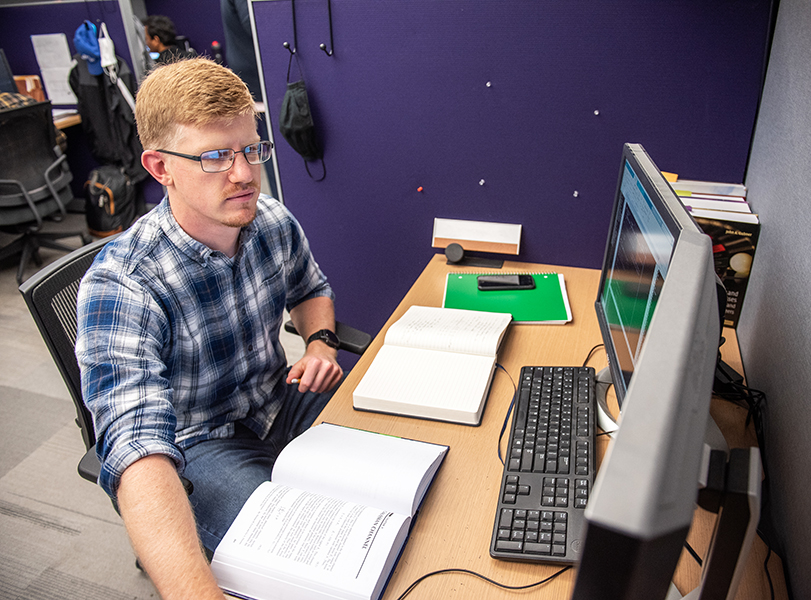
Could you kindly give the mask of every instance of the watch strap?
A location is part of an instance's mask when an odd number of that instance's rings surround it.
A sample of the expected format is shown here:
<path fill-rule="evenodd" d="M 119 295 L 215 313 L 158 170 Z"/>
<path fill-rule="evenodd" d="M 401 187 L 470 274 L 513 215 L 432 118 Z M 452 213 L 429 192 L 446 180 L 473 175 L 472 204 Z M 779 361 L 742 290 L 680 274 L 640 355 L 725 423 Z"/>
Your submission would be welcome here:
<path fill-rule="evenodd" d="M 335 332 L 328 329 L 322 329 L 312 334 L 307 340 L 307 345 L 314 341 L 319 340 L 323 342 L 330 347 L 337 349 L 339 346 L 339 340 Z"/>

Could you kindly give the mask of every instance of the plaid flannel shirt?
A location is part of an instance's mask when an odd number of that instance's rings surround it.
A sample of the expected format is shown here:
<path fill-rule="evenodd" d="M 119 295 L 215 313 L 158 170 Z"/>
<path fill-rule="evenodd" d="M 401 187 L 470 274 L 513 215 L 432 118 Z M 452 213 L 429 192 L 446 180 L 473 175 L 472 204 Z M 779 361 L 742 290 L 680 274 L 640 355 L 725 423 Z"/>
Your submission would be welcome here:
<path fill-rule="evenodd" d="M 286 358 L 278 337 L 284 310 L 316 296 L 333 297 L 332 290 L 310 252 L 308 243 L 296 219 L 276 200 L 260 194 L 255 221 L 242 230 L 238 252 L 232 259 L 188 237 L 175 220 L 166 199 L 116 240 L 106 245 L 82 281 L 79 292 L 76 354 L 81 368 L 83 398 L 93 417 L 102 469 L 99 483 L 114 499 L 122 472 L 132 463 L 149 454 L 164 454 L 173 459 L 181 473 L 185 465 L 182 450 L 202 440 L 232 436 L 235 422 L 240 421 L 264 438 L 281 406 L 273 391 L 286 370 Z"/>

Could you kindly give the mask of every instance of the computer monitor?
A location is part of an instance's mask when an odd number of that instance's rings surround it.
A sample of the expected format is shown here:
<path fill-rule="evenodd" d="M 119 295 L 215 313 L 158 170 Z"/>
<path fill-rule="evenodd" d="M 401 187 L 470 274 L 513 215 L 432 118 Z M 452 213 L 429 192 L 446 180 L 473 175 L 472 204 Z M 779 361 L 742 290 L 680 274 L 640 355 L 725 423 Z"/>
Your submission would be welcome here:
<path fill-rule="evenodd" d="M 6 57 L 4 50 L 0 47 L 0 92 L 17 92 L 17 89 L 12 72 Z"/>
<path fill-rule="evenodd" d="M 573 598 L 577 600 L 664 599 L 694 514 L 720 336 L 720 319 L 711 241 L 696 225 L 644 149 L 638 144 L 625 144 L 596 305 L 596 310 L 620 408 L 619 427 L 599 470 L 586 510 L 587 528 Z"/>

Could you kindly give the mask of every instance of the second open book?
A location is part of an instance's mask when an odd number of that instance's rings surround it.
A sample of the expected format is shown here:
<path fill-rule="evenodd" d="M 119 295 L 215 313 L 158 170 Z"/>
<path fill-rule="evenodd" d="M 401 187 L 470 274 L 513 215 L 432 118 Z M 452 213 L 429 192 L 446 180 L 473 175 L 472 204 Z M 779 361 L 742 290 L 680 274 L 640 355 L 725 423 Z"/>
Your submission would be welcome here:
<path fill-rule="evenodd" d="M 474 425 L 480 422 L 495 367 L 497 352 L 512 317 L 508 314 L 421 306 L 413 306 L 386 331 L 385 342 L 352 395 L 355 409 L 374 411 Z"/>
<path fill-rule="evenodd" d="M 233 595 L 254 600 L 274 600 L 280 598 L 291 600 L 375 600 L 381 595 L 410 531 L 410 525 L 448 450 L 445 446 L 322 423 L 309 429 L 286 446 L 275 463 L 271 481 L 265 482 L 250 496 L 216 550 L 211 565 L 220 587 Z"/>

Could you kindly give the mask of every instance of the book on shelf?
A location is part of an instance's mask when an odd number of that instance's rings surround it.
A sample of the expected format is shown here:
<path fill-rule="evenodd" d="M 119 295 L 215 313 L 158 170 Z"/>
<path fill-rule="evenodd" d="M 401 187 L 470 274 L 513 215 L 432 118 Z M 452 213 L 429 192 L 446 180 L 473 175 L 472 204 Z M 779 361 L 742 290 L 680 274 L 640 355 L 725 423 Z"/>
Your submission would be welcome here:
<path fill-rule="evenodd" d="M 680 196 L 681 203 L 689 210 L 718 210 L 727 212 L 750 213 L 752 212 L 748 203 L 745 199 L 737 200 L 716 199 L 712 198 L 693 196 Z"/>
<path fill-rule="evenodd" d="M 759 223 L 759 219 L 757 214 L 749 212 L 745 212 L 725 210 L 701 209 L 691 207 L 688 211 L 695 219 L 713 219 L 732 222 L 738 222 L 742 223 L 755 224 Z"/>
<path fill-rule="evenodd" d="M 564 324 L 571 321 L 572 315 L 563 275 L 558 273 L 531 273 L 536 285 L 531 289 L 501 290 L 480 290 L 477 284 L 478 276 L 484 273 L 467 273 L 449 272 L 447 276 L 442 307 L 493 312 L 510 313 L 515 324 Z"/>
<path fill-rule="evenodd" d="M 308 430 L 285 447 L 274 465 L 271 480 L 262 484 L 248 499 L 214 553 L 211 567 L 220 587 L 229 594 L 254 600 L 288 599 L 375 600 L 380 597 L 407 539 L 411 524 L 448 450 L 445 446 L 322 423 Z"/>
<path fill-rule="evenodd" d="M 712 239 L 715 270 L 725 287 L 727 296 L 724 314 L 724 325 L 735 328 L 738 324 L 759 235 L 760 226 L 758 216 L 752 213 L 740 213 L 728 211 L 694 209 L 690 211 L 698 225 Z"/>
<path fill-rule="evenodd" d="M 745 198 L 747 194 L 747 190 L 744 184 L 738 184 L 681 179 L 678 179 L 670 185 L 676 193 L 681 196 L 688 196 L 694 194 L 706 194 L 720 196 L 729 196 Z"/>
<path fill-rule="evenodd" d="M 473 425 L 480 423 L 495 368 L 497 352 L 512 318 L 509 314 L 419 306 L 412 306 L 386 332 L 383 345 L 353 393 L 353 406 L 357 409 Z"/>
<path fill-rule="evenodd" d="M 712 238 L 715 270 L 725 287 L 727 296 L 724 312 L 724 326 L 737 327 L 758 239 L 760 225 L 758 215 L 753 213 L 746 199 L 747 191 L 743 184 L 735 184 L 678 179 L 670 185 L 684 205 L 704 232 Z"/>

